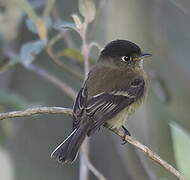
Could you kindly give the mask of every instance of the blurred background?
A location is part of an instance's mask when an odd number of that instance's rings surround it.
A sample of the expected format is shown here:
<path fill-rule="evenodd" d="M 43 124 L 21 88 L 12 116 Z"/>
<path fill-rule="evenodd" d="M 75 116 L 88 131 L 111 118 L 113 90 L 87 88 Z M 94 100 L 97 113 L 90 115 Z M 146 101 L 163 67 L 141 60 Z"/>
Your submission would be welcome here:
<path fill-rule="evenodd" d="M 72 107 L 75 94 L 79 89 L 83 81 L 84 68 L 81 50 L 81 39 L 77 32 L 60 30 L 60 26 L 70 29 L 80 29 L 81 23 L 88 17 L 92 17 L 89 21 L 86 37 L 88 43 L 93 42 L 94 46 L 90 52 L 90 65 L 96 62 L 99 51 L 97 47 L 102 47 L 111 40 L 118 39 L 126 39 L 137 43 L 145 52 L 152 53 L 153 57 L 145 65 L 150 78 L 149 94 L 146 102 L 128 122 L 127 127 L 134 137 L 158 154 L 165 160 L 185 174 L 186 179 L 190 180 L 190 159 L 189 155 L 190 143 L 189 131 L 190 127 L 189 109 L 190 105 L 190 61 L 189 57 L 190 43 L 190 0 L 116 0 L 90 0 L 71 1 L 64 0 L 60 1 L 50 0 L 0 0 L 0 112 L 6 112 L 40 106 L 49 106 Z M 71 131 L 72 125 L 72 119 L 65 115 L 50 115 L 46 114 L 29 117 L 17 118 L 0 121 L 0 180 L 7 180 L 74 180 L 79 179 L 79 159 L 73 165 L 60 165 L 49 157 L 55 147 L 64 140 Z M 93 135 L 90 142 L 90 160 L 99 171 L 109 180 L 121 180 L 125 179 L 132 180 L 175 180 L 176 178 L 135 148 L 129 144 L 121 145 L 122 140 L 104 128 Z M 85 1 L 91 1 L 85 11 L 78 8 L 78 6 L 82 7 Z M 90 179 L 97 179 L 94 175 L 90 174 Z M 75 19 L 70 16 L 76 14 Z M 91 5 L 94 1 L 95 7 Z"/>

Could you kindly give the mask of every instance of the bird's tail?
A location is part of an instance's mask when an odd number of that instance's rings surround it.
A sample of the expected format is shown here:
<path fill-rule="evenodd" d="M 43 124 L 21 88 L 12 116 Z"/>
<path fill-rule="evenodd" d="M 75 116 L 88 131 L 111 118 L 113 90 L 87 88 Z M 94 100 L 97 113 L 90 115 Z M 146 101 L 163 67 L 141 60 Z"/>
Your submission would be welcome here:
<path fill-rule="evenodd" d="M 63 143 L 62 143 L 52 152 L 51 157 L 58 161 L 62 163 L 72 163 L 76 158 L 78 154 L 79 149 L 82 143 L 87 135 L 87 134 L 89 127 L 89 123 L 82 125 L 78 128 L 73 131 L 66 139 Z"/>

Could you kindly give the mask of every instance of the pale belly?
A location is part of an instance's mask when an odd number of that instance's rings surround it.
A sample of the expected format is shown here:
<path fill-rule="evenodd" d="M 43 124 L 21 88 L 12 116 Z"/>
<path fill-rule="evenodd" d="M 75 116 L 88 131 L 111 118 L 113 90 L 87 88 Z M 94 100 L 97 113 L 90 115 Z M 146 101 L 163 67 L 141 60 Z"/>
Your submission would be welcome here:
<path fill-rule="evenodd" d="M 143 96 L 138 102 L 134 103 L 128 107 L 123 110 L 111 119 L 107 121 L 105 126 L 112 129 L 117 128 L 119 128 L 125 124 L 129 116 L 134 113 L 136 109 L 139 109 L 137 108 L 141 105 L 144 98 Z"/>

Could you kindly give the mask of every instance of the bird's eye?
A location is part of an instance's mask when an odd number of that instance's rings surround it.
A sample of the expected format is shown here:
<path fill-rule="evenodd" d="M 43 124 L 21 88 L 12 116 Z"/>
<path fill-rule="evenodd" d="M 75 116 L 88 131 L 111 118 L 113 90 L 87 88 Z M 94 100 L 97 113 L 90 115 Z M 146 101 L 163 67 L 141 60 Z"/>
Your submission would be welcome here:
<path fill-rule="evenodd" d="M 120 59 L 125 62 L 126 62 L 130 60 L 130 57 L 126 56 L 124 56 Z"/>

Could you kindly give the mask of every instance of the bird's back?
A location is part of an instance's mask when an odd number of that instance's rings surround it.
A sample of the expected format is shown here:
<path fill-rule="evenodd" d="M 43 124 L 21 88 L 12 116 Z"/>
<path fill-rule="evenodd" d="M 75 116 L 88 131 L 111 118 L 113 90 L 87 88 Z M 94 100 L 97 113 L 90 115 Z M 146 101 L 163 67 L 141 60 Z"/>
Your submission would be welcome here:
<path fill-rule="evenodd" d="M 146 73 L 142 70 L 144 69 L 135 70 L 123 68 L 123 69 L 109 67 L 100 65 L 96 65 L 90 72 L 87 80 L 86 83 L 88 89 L 89 97 L 94 96 L 101 93 L 106 92 L 111 92 L 117 89 L 127 88 L 129 87 L 131 82 L 135 79 L 144 79 L 146 82 Z"/>

